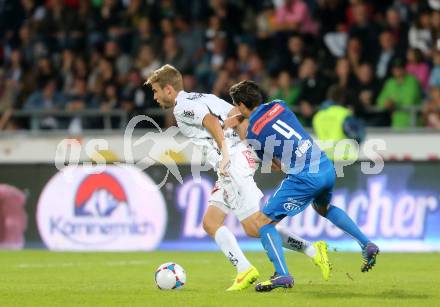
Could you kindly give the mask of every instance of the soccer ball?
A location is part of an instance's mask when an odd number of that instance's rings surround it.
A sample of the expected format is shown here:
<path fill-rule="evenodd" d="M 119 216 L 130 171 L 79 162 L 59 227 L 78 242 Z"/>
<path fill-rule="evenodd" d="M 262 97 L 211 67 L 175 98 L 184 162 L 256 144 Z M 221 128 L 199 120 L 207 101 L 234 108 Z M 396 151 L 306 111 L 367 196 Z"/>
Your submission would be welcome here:
<path fill-rule="evenodd" d="M 179 265 L 170 261 L 159 266 L 155 274 L 155 281 L 158 288 L 162 290 L 174 290 L 182 288 L 186 282 L 186 274 L 184 269 Z"/>

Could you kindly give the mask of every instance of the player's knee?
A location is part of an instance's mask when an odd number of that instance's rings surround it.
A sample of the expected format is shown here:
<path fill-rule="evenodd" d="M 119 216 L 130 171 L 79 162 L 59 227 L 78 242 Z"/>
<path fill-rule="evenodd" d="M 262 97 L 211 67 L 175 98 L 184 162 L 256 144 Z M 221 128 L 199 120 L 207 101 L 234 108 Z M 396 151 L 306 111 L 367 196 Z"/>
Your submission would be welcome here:
<path fill-rule="evenodd" d="M 248 226 L 244 227 L 244 230 L 247 236 L 252 237 L 258 238 L 259 237 L 259 233 L 258 228 L 254 225 L 250 226 Z"/>
<path fill-rule="evenodd" d="M 203 223 L 203 228 L 208 235 L 212 237 L 215 237 L 215 234 L 218 229 L 222 226 L 221 224 L 209 218 L 205 217 L 204 216 Z"/>
<path fill-rule="evenodd" d="M 328 205 L 322 206 L 320 206 L 314 203 L 313 205 L 312 205 L 315 211 L 321 216 L 326 217 L 328 210 Z"/>

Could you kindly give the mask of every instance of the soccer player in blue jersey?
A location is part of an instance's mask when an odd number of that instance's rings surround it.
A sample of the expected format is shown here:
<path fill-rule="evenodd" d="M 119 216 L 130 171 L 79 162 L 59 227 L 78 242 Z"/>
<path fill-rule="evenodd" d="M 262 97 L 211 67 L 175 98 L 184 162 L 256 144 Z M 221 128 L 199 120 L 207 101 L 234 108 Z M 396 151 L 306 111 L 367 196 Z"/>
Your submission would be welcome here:
<path fill-rule="evenodd" d="M 230 90 L 230 95 L 243 117 L 249 120 L 249 124 L 246 137 L 253 146 L 257 154 L 264 164 L 268 159 L 281 167 L 287 175 L 261 211 L 254 219 L 262 244 L 275 268 L 275 274 L 267 281 L 259 283 L 256 287 L 257 291 L 270 291 L 278 287 L 289 288 L 293 286 L 294 281 L 287 268 L 282 247 L 282 240 L 274 225 L 287 216 L 293 216 L 301 212 L 310 204 L 322 216 L 326 218 L 339 228 L 353 237 L 360 245 L 364 262 L 361 268 L 362 273 L 370 270 L 375 264 L 379 248 L 366 237 L 358 227 L 344 211 L 337 207 L 330 204 L 336 176 L 333 164 L 319 148 L 302 126 L 295 115 L 282 100 L 277 100 L 267 103 L 262 103 L 262 92 L 259 86 L 253 81 L 243 81 L 232 86 Z"/>

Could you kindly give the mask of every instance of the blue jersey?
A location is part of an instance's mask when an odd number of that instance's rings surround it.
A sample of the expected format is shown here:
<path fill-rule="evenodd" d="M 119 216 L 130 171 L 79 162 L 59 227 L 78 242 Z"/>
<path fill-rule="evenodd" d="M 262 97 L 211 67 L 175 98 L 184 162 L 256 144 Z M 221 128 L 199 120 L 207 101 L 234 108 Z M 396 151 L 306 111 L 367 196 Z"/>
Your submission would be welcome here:
<path fill-rule="evenodd" d="M 305 130 L 295 115 L 282 100 L 275 100 L 261 105 L 250 115 L 247 138 L 253 146 L 260 159 L 270 159 L 275 158 L 281 161 L 285 170 L 289 174 L 298 174 L 304 172 L 317 173 L 322 165 L 331 163 L 323 152 Z"/>

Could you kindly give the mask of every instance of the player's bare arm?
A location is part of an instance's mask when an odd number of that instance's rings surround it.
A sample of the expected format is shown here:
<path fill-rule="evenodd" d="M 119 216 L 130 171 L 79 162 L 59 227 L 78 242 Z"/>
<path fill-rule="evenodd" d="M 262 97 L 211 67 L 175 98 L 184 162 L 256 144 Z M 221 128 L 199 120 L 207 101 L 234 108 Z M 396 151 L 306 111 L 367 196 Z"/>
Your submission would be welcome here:
<path fill-rule="evenodd" d="M 228 118 L 224 121 L 224 126 L 223 124 L 224 129 L 231 128 L 235 128 L 239 125 L 244 121 L 244 117 L 243 116 L 238 108 L 239 107 L 235 107 L 231 109 L 228 114 Z"/>

